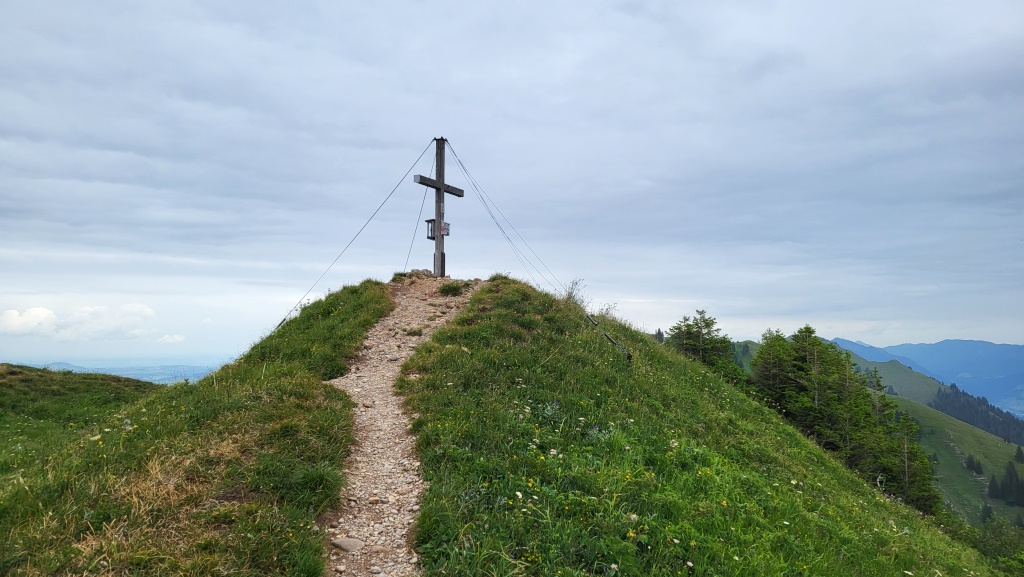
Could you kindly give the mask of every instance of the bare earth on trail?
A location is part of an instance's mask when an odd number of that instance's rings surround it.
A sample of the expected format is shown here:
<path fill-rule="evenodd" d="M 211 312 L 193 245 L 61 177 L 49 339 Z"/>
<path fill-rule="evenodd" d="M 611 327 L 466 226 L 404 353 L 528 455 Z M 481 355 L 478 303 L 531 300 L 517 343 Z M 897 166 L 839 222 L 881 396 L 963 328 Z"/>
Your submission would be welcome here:
<path fill-rule="evenodd" d="M 362 354 L 350 364 L 350 373 L 329 382 L 348 393 L 356 404 L 354 411 L 354 442 L 346 464 L 347 487 L 344 492 L 341 508 L 325 517 L 326 531 L 331 543 L 327 575 L 398 577 L 419 574 L 417 557 L 410 547 L 410 529 L 419 509 L 419 498 L 424 488 L 415 451 L 415 437 L 409 432 L 410 418 L 404 412 L 394 387 L 402 362 L 439 327 L 454 317 L 481 283 L 477 281 L 469 283 L 461 296 L 447 297 L 438 294 L 438 287 L 452 280 L 414 274 L 408 278 L 388 285 L 397 308 L 369 331 Z"/>

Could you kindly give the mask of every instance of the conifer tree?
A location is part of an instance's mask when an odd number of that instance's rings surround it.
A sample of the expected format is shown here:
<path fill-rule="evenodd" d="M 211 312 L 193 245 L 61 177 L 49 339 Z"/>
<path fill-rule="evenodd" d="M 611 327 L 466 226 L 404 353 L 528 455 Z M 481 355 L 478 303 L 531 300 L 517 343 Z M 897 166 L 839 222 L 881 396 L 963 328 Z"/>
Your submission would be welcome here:
<path fill-rule="evenodd" d="M 984 523 L 993 517 L 993 510 L 990 504 L 986 502 L 983 505 L 981 509 L 980 518 L 981 522 Z"/>
<path fill-rule="evenodd" d="M 1003 477 L 999 484 L 1001 498 L 1009 504 L 1014 505 L 1024 505 L 1024 485 L 1018 474 L 1013 461 L 1007 461 L 1004 471 Z"/>
<path fill-rule="evenodd" d="M 914 419 L 903 413 L 896 425 L 899 474 L 898 478 L 900 486 L 899 492 L 906 502 L 925 512 L 935 512 L 942 499 L 933 485 L 934 477 L 930 463 L 921 451 L 917 441 L 919 426 Z"/>
<path fill-rule="evenodd" d="M 900 496 L 909 504 L 927 513 L 936 512 L 942 500 L 934 485 L 932 462 L 918 444 L 918 424 L 907 415 L 896 416 L 896 405 L 884 395 L 882 381 L 876 370 L 866 375 L 857 370 L 849 353 L 817 337 L 812 327 L 804 326 L 787 340 L 780 331 L 768 329 L 762 336 L 761 346 L 751 364 L 750 383 L 755 393 L 762 397 L 791 423 L 826 449 L 832 451 L 851 468 L 870 481 L 881 475 L 894 481 L 886 490 Z"/>
<path fill-rule="evenodd" d="M 680 352 L 688 355 L 708 365 L 714 365 L 720 359 L 725 358 L 731 354 L 732 345 L 728 337 L 721 334 L 721 329 L 716 326 L 716 319 L 707 315 L 706 311 L 697 309 L 695 317 L 685 316 L 671 328 L 665 339 L 667 343 Z"/>
<path fill-rule="evenodd" d="M 793 359 L 794 353 L 791 345 L 779 330 L 768 329 L 762 334 L 761 345 L 757 354 L 751 362 L 751 373 L 750 382 L 758 393 L 773 407 L 784 413 L 784 400 L 787 396 L 787 392 L 793 385 L 794 370 L 793 365 Z"/>
<path fill-rule="evenodd" d="M 987 492 L 988 496 L 992 498 L 1002 498 L 1002 494 L 1000 485 L 994 473 L 990 477 L 988 485 Z"/>
<path fill-rule="evenodd" d="M 732 383 L 739 384 L 746 380 L 746 374 L 733 360 L 733 344 L 727 335 L 723 335 L 714 318 L 707 315 L 706 311 L 699 309 L 694 317 L 685 316 L 673 326 L 665 337 L 665 343 L 678 352 L 686 355 L 704 364 Z"/>

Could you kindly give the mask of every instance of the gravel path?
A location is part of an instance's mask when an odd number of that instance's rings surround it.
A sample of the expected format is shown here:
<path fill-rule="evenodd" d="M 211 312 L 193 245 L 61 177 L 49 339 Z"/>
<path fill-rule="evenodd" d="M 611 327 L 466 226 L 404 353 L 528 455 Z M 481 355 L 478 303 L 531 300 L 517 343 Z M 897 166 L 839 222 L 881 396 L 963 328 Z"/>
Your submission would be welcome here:
<path fill-rule="evenodd" d="M 449 321 L 467 302 L 481 282 L 473 280 L 460 297 L 442 297 L 436 289 L 451 280 L 436 278 L 415 270 L 408 279 L 388 285 L 397 308 L 369 331 L 362 354 L 350 364 L 350 373 L 329 382 L 350 395 L 356 404 L 354 411 L 354 442 L 346 466 L 347 485 L 340 510 L 328 514 L 325 530 L 331 543 L 327 575 L 399 577 L 420 574 L 417 557 L 410 547 L 412 540 L 410 530 L 419 509 L 419 498 L 425 486 L 420 474 L 414 436 L 409 432 L 410 418 L 404 413 L 394 385 L 402 363 L 419 344 L 428 340 L 435 329 Z"/>

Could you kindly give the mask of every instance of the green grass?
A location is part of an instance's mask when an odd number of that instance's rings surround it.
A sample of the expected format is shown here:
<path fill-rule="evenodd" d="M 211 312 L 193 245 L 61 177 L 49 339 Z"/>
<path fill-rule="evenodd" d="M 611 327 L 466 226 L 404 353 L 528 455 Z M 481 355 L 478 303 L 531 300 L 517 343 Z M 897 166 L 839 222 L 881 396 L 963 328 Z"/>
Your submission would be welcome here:
<path fill-rule="evenodd" d="M 921 443 L 929 454 L 934 453 L 938 458 L 937 469 L 937 484 L 945 500 L 954 511 L 974 525 L 980 525 L 980 511 L 983 503 L 988 502 L 998 514 L 1012 521 L 1024 508 L 1008 506 L 1001 500 L 988 500 L 985 495 L 987 480 L 992 473 L 1001 479 L 1007 461 L 1013 460 L 1017 445 L 1008 443 L 993 435 L 931 408 L 902 397 L 889 397 L 903 410 L 908 412 L 921 426 Z M 979 478 L 963 466 L 963 461 L 969 453 L 982 462 L 984 473 L 983 478 Z"/>
<path fill-rule="evenodd" d="M 443 296 L 458 296 L 462 294 L 467 285 L 467 283 L 459 281 L 453 281 L 440 285 L 438 288 L 438 292 Z"/>
<path fill-rule="evenodd" d="M 777 417 L 699 365 L 659 347 L 643 334 L 604 317 L 601 325 L 633 353 L 632 365 L 585 320 L 579 306 L 496 276 L 449 327 L 442 329 L 406 363 L 399 385 L 412 409 L 420 414 L 414 424 L 428 487 L 418 522 L 417 547 L 429 575 L 828 575 L 956 575 L 993 573 L 978 552 L 952 541 L 915 512 L 883 497 Z"/>
<path fill-rule="evenodd" d="M 394 305 L 389 298 L 381 299 L 385 292 L 384 285 L 369 280 L 356 287 L 348 287 L 341 297 L 316 301 L 304 307 L 300 316 L 287 322 L 269 337 L 257 343 L 242 357 L 242 361 L 248 363 L 301 361 L 306 368 L 324 381 L 344 374 L 347 370 L 346 360 L 352 357 L 361 345 L 367 331 L 382 317 L 393 309 Z"/>
<path fill-rule="evenodd" d="M 937 390 L 944 385 L 934 379 L 919 373 L 894 360 L 883 362 L 871 362 L 851 353 L 853 362 L 866 371 L 877 368 L 882 379 L 883 385 L 887 388 L 890 384 L 899 396 L 912 400 L 922 405 L 926 405 L 935 398 Z"/>
<path fill-rule="evenodd" d="M 156 575 L 182 574 L 281 575 L 319 576 L 325 567 L 322 537 L 313 526 L 318 514 L 336 503 L 343 480 L 340 470 L 351 439 L 351 399 L 321 379 L 343 373 L 345 365 L 338 361 L 358 349 L 367 329 L 394 307 L 383 284 L 367 281 L 355 287 L 348 287 L 304 308 L 300 315 L 253 347 L 247 355 L 194 384 L 170 386 L 121 407 L 39 465 L 23 468 L 17 482 L 0 487 L 0 572 L 21 575 L 81 574 Z"/>
<path fill-rule="evenodd" d="M 17 365 L 0 364 L 0 486 L 7 486 L 24 469 L 42 463 L 55 451 L 81 436 L 81 431 L 102 420 L 122 406 L 163 387 L 152 383 L 110 375 L 73 373 L 69 371 L 53 371 Z"/>
<path fill-rule="evenodd" d="M 934 379 L 916 372 L 896 361 L 871 362 L 853 354 L 854 362 L 867 371 L 877 367 L 883 379 L 883 386 L 892 386 L 898 395 L 889 397 L 921 424 L 921 443 L 929 454 L 935 453 L 939 461 L 936 466 L 937 484 L 947 505 L 956 513 L 973 525 L 979 526 L 981 522 L 980 513 L 983 503 L 988 502 L 997 513 L 1012 521 L 1024 508 L 1009 506 L 999 500 L 988 500 L 986 496 L 987 479 L 993 472 L 1001 479 L 1006 462 L 1013 457 L 1016 447 L 991 434 L 926 406 L 935 396 L 936 390 L 943 385 Z M 961 465 L 969 453 L 982 462 L 985 473 L 982 480 Z"/>
<path fill-rule="evenodd" d="M 735 342 L 732 344 L 733 352 L 733 358 L 738 361 L 738 364 L 748 375 L 751 370 L 751 363 L 760 348 L 761 344 L 757 342 L 746 340 L 748 341 Z"/>

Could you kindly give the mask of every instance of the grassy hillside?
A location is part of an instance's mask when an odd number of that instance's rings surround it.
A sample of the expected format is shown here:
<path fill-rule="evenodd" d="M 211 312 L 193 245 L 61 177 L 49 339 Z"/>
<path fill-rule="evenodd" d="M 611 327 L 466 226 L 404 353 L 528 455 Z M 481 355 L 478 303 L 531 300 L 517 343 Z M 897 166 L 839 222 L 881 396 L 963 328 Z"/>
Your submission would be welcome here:
<path fill-rule="evenodd" d="M 993 472 L 1001 477 L 1006 461 L 1013 456 L 1016 446 L 980 429 L 926 406 L 935 396 L 936 390 L 945 386 L 932 378 L 917 372 L 897 361 L 869 361 L 851 351 L 852 360 L 865 372 L 877 367 L 885 386 L 891 385 L 898 395 L 891 398 L 921 424 L 921 443 L 929 454 L 935 453 L 939 460 L 937 467 L 937 484 L 945 500 L 954 511 L 973 525 L 979 525 L 981 507 L 986 501 L 987 478 Z M 963 461 L 969 453 L 982 462 L 986 474 L 979 478 L 963 466 Z M 1012 520 L 1022 508 L 1006 506 L 1002 501 L 989 501 L 996 513 Z M 733 350 L 737 350 L 743 343 L 736 343 Z M 757 353 L 751 344 L 749 348 Z"/>
<path fill-rule="evenodd" d="M 898 405 L 900 409 L 906 411 L 921 424 L 921 442 L 929 454 L 933 452 L 938 456 L 937 483 L 945 499 L 956 512 L 973 524 L 980 524 L 980 509 L 987 500 L 997 513 L 1012 521 L 1019 512 L 1024 512 L 1024 508 L 1006 506 L 1002 501 L 985 499 L 985 492 L 989 475 L 994 472 L 1001 478 L 1007 460 L 1012 460 L 1017 446 L 1006 442 L 995 436 L 931 408 L 902 397 L 891 397 Z M 976 476 L 963 466 L 963 462 L 969 453 L 982 462 L 984 475 Z"/>
<path fill-rule="evenodd" d="M 935 397 L 936 391 L 944 385 L 932 378 L 917 372 L 894 360 L 883 362 L 876 362 L 868 361 L 851 352 L 853 362 L 866 371 L 877 368 L 886 387 L 891 385 L 898 395 L 924 405 L 932 401 Z"/>
<path fill-rule="evenodd" d="M 548 296 L 520 283 L 499 277 L 473 297 L 470 307 L 407 362 L 400 385 L 418 416 L 415 425 L 425 474 L 430 484 L 422 505 L 417 541 L 428 573 L 455 575 L 834 575 L 983 575 L 992 573 L 978 553 L 953 542 L 916 513 L 883 497 L 767 410 L 698 365 L 659 347 L 643 334 L 606 318 L 602 324 L 633 353 L 631 365 L 584 317 L 578 304 Z"/>
<path fill-rule="evenodd" d="M 733 359 L 745 372 L 749 374 L 751 370 L 751 363 L 760 348 L 761 344 L 757 342 L 748 340 L 746 341 L 732 343 L 733 355 Z"/>
<path fill-rule="evenodd" d="M 932 378 L 917 372 L 896 361 L 880 362 L 867 361 L 855 354 L 852 359 L 863 369 L 878 368 L 885 386 L 891 385 L 898 395 L 889 397 L 921 424 L 921 442 L 928 453 L 934 453 L 938 458 L 936 483 L 943 495 L 944 499 L 954 511 L 973 525 L 979 525 L 981 521 L 980 513 L 982 505 L 987 501 L 997 513 L 1012 521 L 1024 508 L 1007 506 L 1003 501 L 986 499 L 987 478 L 993 473 L 1001 478 L 1006 462 L 1013 457 L 1017 445 L 1007 443 L 998 437 L 927 406 L 928 402 L 934 399 L 936 390 L 945 386 Z M 969 453 L 982 462 L 985 474 L 979 478 L 961 464 Z"/>
<path fill-rule="evenodd" d="M 24 467 L 17 482 L 0 486 L 0 574 L 31 575 L 287 575 L 320 576 L 324 563 L 323 541 L 312 525 L 318 514 L 336 500 L 343 480 L 340 471 L 351 437 L 351 400 L 321 380 L 345 372 L 344 359 L 356 351 L 370 326 L 394 307 L 383 285 L 369 280 L 356 287 L 348 287 L 304 308 L 299 316 L 256 345 L 247 355 L 194 384 L 165 387 L 85 426 L 89 429 L 43 463 Z"/>
<path fill-rule="evenodd" d="M 78 374 L 67 371 L 53 371 L 17 365 L 0 364 L 0 486 L 7 486 L 22 470 L 44 463 L 49 455 L 81 436 L 83 430 L 90 430 L 90 426 L 107 418 L 121 407 L 161 388 L 156 384 L 116 376 L 97 374 Z"/>

